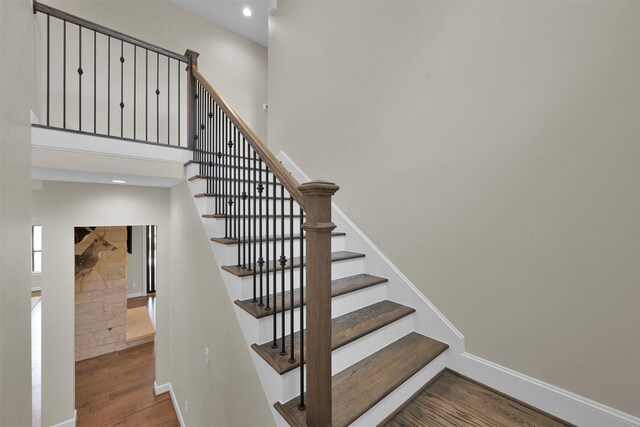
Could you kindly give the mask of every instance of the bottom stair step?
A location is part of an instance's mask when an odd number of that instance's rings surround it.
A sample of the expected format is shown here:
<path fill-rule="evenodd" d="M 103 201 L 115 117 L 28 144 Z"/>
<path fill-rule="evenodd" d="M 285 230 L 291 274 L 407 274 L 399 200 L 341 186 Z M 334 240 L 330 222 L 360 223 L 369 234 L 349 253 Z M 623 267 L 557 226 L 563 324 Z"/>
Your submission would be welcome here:
<path fill-rule="evenodd" d="M 332 319 L 332 327 L 331 348 L 335 350 L 363 336 L 383 327 L 415 312 L 414 308 L 405 306 L 391 301 L 386 300 L 377 303 Z M 259 345 L 254 343 L 251 347 L 281 375 L 300 366 L 300 331 L 294 335 L 294 354 L 295 362 L 289 362 L 289 355 L 280 355 L 280 347 L 274 348 L 270 342 Z M 285 342 L 288 353 L 290 351 L 290 336 L 288 335 Z"/>
<path fill-rule="evenodd" d="M 447 349 L 448 345 L 417 333 L 412 332 L 332 377 L 332 426 L 339 427 L 348 425 L 361 416 L 421 369 L 428 364 Z M 298 409 L 299 398 L 297 397 L 284 404 L 278 402 L 273 406 L 291 426 L 306 426 L 306 412 Z"/>

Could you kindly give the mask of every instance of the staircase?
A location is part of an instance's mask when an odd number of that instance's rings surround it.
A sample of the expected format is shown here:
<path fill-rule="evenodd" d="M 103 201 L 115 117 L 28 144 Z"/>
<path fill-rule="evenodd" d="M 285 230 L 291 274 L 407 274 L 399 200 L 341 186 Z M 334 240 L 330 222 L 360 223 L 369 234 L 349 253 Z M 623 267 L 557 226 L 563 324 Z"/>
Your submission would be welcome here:
<path fill-rule="evenodd" d="M 229 183 L 215 176 L 242 177 L 242 167 L 215 155 L 213 160 L 195 160 L 186 164 L 186 175 L 205 230 L 209 235 L 213 251 L 232 299 L 267 395 L 277 412 L 276 418 L 279 425 L 306 426 L 306 411 L 299 408 L 300 396 L 297 386 L 300 381 L 300 363 L 307 360 L 300 348 L 306 337 L 306 329 L 301 330 L 299 321 L 281 326 L 282 314 L 297 320 L 306 303 L 306 286 L 300 282 L 299 268 L 305 264 L 305 248 L 299 244 L 306 239 L 299 234 L 282 232 L 281 220 L 299 219 L 289 211 L 282 214 L 281 200 L 288 200 L 290 195 L 277 184 L 271 189 L 277 194 L 285 194 L 276 200 L 274 211 L 273 197 L 266 202 L 262 212 L 248 211 L 229 215 L 216 212 L 222 205 L 220 200 L 229 200 L 228 190 L 223 195 L 209 190 L 213 187 L 223 188 Z M 416 308 L 386 299 L 387 287 L 392 286 L 387 278 L 367 273 L 365 253 L 349 251 L 349 235 L 340 229 L 331 232 L 331 284 L 332 312 L 331 326 L 332 376 L 331 380 L 332 410 L 332 426 L 347 426 L 361 419 L 367 425 L 380 422 L 397 408 L 402 401 L 382 401 L 446 351 L 447 344 L 413 331 Z M 264 260 L 263 270 L 276 271 L 277 292 L 253 300 L 254 273 L 261 267 L 254 261 L 245 266 L 236 261 L 239 252 L 245 251 L 243 242 L 259 242 L 266 254 L 266 246 L 276 246 L 270 257 Z M 245 222 L 252 233 L 238 238 L 229 238 L 230 223 L 239 219 Z M 278 260 L 283 242 L 296 251 L 292 260 L 281 270 Z M 292 288 L 283 290 L 279 285 L 281 273 L 295 278 Z M 293 333 L 293 350 L 287 345 L 282 349 L 282 329 L 286 335 Z M 411 396 L 426 380 L 422 378 L 402 394 Z M 275 220 L 277 233 L 266 234 L 266 222 Z M 373 421 L 362 416 L 376 406 L 380 406 Z M 273 183 L 273 173 L 262 172 L 261 182 Z M 239 188 L 256 184 L 237 180 Z M 262 225 L 262 235 L 258 226 L 251 229 L 254 220 Z M 273 328 L 277 330 L 275 347 L 272 334 Z M 442 370 L 439 363 L 433 374 Z M 267 310 L 266 297 L 272 302 Z M 293 228 L 299 229 L 299 220 Z"/>

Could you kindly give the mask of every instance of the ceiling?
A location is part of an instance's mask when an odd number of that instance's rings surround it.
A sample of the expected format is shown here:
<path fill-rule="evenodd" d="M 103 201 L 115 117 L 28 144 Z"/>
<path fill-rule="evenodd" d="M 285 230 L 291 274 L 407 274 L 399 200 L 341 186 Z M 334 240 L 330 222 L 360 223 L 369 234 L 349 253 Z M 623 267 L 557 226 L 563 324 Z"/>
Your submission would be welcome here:
<path fill-rule="evenodd" d="M 268 16 L 275 11 L 276 4 L 276 0 L 170 0 L 175 4 L 193 13 L 245 37 L 267 47 L 268 39 Z M 242 13 L 243 7 L 249 7 L 252 11 L 252 17 L 245 17 Z"/>

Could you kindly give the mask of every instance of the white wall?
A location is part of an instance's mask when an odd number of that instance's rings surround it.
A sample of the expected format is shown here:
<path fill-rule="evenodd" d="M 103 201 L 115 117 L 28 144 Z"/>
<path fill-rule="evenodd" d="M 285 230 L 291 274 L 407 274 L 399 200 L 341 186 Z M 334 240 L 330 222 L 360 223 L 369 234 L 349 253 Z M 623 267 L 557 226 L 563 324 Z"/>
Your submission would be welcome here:
<path fill-rule="evenodd" d="M 2 0 L 0 4 L 0 64 L 0 175 L 0 426 L 31 426 L 30 305 L 30 234 L 31 193 L 29 148 L 30 144 L 30 108 L 32 92 L 32 65 L 33 26 L 29 0 Z"/>
<path fill-rule="evenodd" d="M 464 2 L 374 1 L 340 2 L 279 0 L 277 14 L 270 19 L 269 56 L 269 143 L 274 150 L 282 149 L 313 178 L 332 180 L 342 187 L 334 201 L 466 337 L 466 351 L 632 414 L 640 416 L 640 227 L 639 157 L 640 123 L 640 3 L 634 1 L 550 2 Z"/>
<path fill-rule="evenodd" d="M 204 228 L 187 184 L 183 183 L 171 188 L 170 216 L 171 220 L 171 280 L 173 305 L 171 316 L 171 381 L 187 426 L 247 426 L 258 427 L 275 425 L 272 414 L 250 355 L 250 350 L 245 343 L 238 321 L 210 247 L 210 242 Z M 209 363 L 205 363 L 204 354 L 205 347 L 210 348 Z M 184 408 L 185 400 L 189 401 L 188 412 Z"/>
<path fill-rule="evenodd" d="M 188 48 L 201 53 L 197 64 L 205 77 L 262 139 L 267 137 L 266 125 L 267 118 L 262 106 L 267 100 L 267 52 L 266 48 L 187 11 L 166 0 L 131 0 L 123 1 L 101 0 L 53 0 L 46 3 L 67 12 L 181 54 Z M 77 96 L 71 95 L 77 92 L 77 55 L 78 33 L 76 25 L 68 25 L 67 33 L 68 43 L 67 88 L 70 98 L 67 106 L 69 125 L 73 127 L 77 120 Z M 41 48 L 36 56 L 40 79 L 38 81 L 40 98 L 35 108 L 41 122 L 45 119 L 44 111 L 46 88 L 46 50 L 42 49 L 46 44 L 46 15 L 38 14 L 36 36 Z M 84 78 L 83 103 L 93 106 L 93 35 L 87 32 L 83 37 L 84 67 L 87 71 Z M 57 21 L 52 19 L 52 103 L 61 89 L 59 85 L 62 78 L 60 55 L 60 26 Z M 112 41 L 112 73 L 113 83 L 119 91 L 119 45 Z M 113 129 L 119 134 L 119 92 L 116 101 L 112 93 L 112 118 L 116 124 Z M 126 49 L 125 73 L 129 70 L 128 77 L 133 75 L 131 51 Z M 93 125 L 92 108 L 83 115 L 84 126 Z M 60 101 L 56 101 L 51 113 L 57 118 L 62 114 Z M 130 112 L 134 101 L 125 93 L 125 111 Z M 150 55 L 152 83 L 155 79 L 155 56 Z M 138 54 L 138 73 L 142 73 L 143 59 L 141 50 Z M 106 41 L 97 42 L 99 52 L 106 51 Z M 166 78 L 166 71 L 161 66 L 161 81 Z M 155 115 L 155 99 L 150 99 L 152 111 Z M 160 115 L 164 112 L 166 101 L 160 104 Z M 166 84 L 160 87 L 162 97 L 167 89 Z M 186 94 L 186 82 L 182 82 L 182 94 Z M 102 109 L 105 100 L 101 99 L 98 109 Z M 151 130 L 151 135 L 155 135 L 155 121 Z M 143 78 L 137 88 L 142 91 Z M 166 129 L 166 124 L 161 121 L 161 129 Z M 107 80 L 99 75 L 99 83 Z M 138 116 L 138 125 L 145 117 Z M 176 95 L 176 83 L 171 92 Z M 140 92 L 138 102 L 144 102 Z M 100 91 L 99 98 L 104 95 L 104 91 Z M 173 124 L 174 133 L 178 124 Z M 132 86 L 126 93 L 132 93 Z M 125 121 L 125 127 L 132 124 Z M 107 127 L 101 122 L 99 126 Z"/>
<path fill-rule="evenodd" d="M 72 418 L 75 406 L 74 319 L 74 292 L 73 229 L 77 226 L 105 226 L 158 224 L 157 317 L 156 350 L 156 382 L 161 383 L 169 382 L 169 326 L 170 322 L 169 303 L 170 297 L 169 264 L 169 190 L 165 188 L 69 183 L 48 181 L 43 183 L 42 190 L 33 192 L 33 222 L 43 225 L 42 318 L 42 425 L 53 425 Z"/>
<path fill-rule="evenodd" d="M 146 263 L 144 234 L 144 226 L 134 226 L 130 229 L 132 230 L 131 243 L 131 253 L 127 253 L 127 293 L 129 297 L 146 293 L 145 275 L 146 267 Z"/>

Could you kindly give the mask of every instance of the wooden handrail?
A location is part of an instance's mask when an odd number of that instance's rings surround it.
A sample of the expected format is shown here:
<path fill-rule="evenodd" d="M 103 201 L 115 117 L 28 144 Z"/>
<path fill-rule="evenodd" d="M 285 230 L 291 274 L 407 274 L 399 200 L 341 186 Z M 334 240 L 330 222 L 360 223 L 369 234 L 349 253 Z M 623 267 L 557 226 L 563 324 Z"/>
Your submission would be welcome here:
<path fill-rule="evenodd" d="M 291 174 L 280 162 L 260 139 L 229 105 L 219 94 L 200 72 L 196 64 L 191 64 L 192 75 L 201 83 L 241 133 L 248 141 L 252 147 L 269 168 L 280 181 L 288 192 L 299 205 L 306 213 L 305 198 L 297 187 L 301 186 Z"/>
<path fill-rule="evenodd" d="M 157 53 L 189 64 L 189 57 L 179 54 L 125 34 L 68 13 L 33 0 L 33 9 L 34 13 L 39 12 L 43 13 L 80 26 L 87 29 L 106 35 Z"/>

